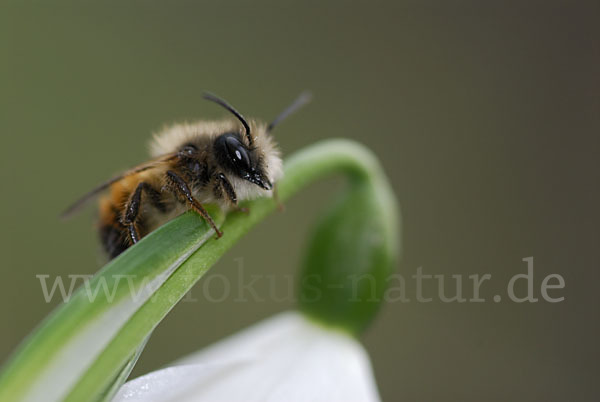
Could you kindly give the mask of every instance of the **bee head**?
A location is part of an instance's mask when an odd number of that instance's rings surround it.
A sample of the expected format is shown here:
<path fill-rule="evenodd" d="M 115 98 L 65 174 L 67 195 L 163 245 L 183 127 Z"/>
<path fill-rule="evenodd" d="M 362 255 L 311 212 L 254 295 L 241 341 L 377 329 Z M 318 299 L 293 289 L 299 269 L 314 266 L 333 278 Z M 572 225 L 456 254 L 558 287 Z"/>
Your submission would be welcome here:
<path fill-rule="evenodd" d="M 229 132 L 219 135 L 214 144 L 214 151 L 219 163 L 237 177 L 255 184 L 265 190 L 271 190 L 273 185 L 270 179 L 276 180 L 281 173 L 281 161 L 279 154 L 271 140 L 269 134 L 275 126 L 310 100 L 310 94 L 306 92 L 301 95 L 266 127 L 255 132 L 259 136 L 254 137 L 251 132 L 251 126 L 238 111 L 224 100 L 210 93 L 205 93 L 204 98 L 220 105 L 233 114 L 243 126 L 245 132 Z"/>
<path fill-rule="evenodd" d="M 266 174 L 264 165 L 261 157 L 253 147 L 249 147 L 242 141 L 239 133 L 225 133 L 216 138 L 214 145 L 214 152 L 221 166 L 222 166 L 238 177 L 257 185 L 263 189 L 267 190 L 271 190 L 273 186 Z"/>

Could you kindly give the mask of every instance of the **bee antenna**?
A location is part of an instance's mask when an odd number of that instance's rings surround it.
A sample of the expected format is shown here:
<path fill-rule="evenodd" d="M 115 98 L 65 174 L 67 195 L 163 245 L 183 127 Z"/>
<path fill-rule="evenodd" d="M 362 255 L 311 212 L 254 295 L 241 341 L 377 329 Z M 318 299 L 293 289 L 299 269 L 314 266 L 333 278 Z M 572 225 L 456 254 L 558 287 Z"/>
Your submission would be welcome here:
<path fill-rule="evenodd" d="M 298 110 L 303 106 L 311 101 L 313 95 L 309 91 L 305 91 L 299 95 L 297 99 L 275 118 L 267 127 L 267 131 L 270 132 L 277 125 L 282 121 L 294 113 Z"/>
<path fill-rule="evenodd" d="M 203 98 L 216 103 L 220 105 L 229 111 L 236 116 L 239 121 L 243 124 L 245 130 L 245 134 L 251 147 L 253 144 L 253 140 L 251 134 L 249 125 L 243 116 L 232 106 L 226 101 L 222 99 L 215 95 L 208 92 L 203 93 Z"/>

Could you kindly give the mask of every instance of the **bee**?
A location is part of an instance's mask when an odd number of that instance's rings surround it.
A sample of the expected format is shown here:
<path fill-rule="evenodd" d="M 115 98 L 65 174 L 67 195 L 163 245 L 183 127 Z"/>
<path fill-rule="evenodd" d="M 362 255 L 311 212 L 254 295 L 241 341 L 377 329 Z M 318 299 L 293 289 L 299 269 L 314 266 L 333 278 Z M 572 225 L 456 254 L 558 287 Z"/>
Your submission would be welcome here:
<path fill-rule="evenodd" d="M 281 154 L 271 134 L 273 127 L 310 100 L 310 94 L 304 93 L 268 125 L 254 119 L 248 120 L 226 101 L 206 92 L 203 97 L 223 107 L 235 117 L 218 121 L 201 121 L 191 124 L 176 124 L 155 135 L 150 144 L 152 159 L 120 174 L 93 189 L 70 206 L 61 216 L 69 217 L 95 196 L 105 192 L 99 201 L 99 236 L 105 252 L 112 259 L 161 225 L 188 210 L 195 210 L 212 228 L 219 239 L 223 235 L 203 206 L 208 203 L 217 205 L 224 210 L 246 210 L 239 206 L 240 201 L 273 196 L 275 183 L 283 176 Z"/>

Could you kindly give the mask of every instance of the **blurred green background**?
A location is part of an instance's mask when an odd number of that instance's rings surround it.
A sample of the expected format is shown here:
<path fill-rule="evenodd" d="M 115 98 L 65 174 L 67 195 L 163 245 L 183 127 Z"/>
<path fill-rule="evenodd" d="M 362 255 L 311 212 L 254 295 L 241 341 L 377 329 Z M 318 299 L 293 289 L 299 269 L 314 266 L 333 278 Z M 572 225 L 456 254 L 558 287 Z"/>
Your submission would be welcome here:
<path fill-rule="evenodd" d="M 426 274 L 464 275 L 492 273 L 492 279 L 481 287 L 486 303 L 416 303 L 411 283 L 406 286 L 410 303 L 388 303 L 364 337 L 384 400 L 508 401 L 598 400 L 598 367 L 599 203 L 599 8 L 597 2 L 424 2 L 285 2 L 157 3 L 54 5 L 3 5 L 0 14 L 0 120 L 2 192 L 1 210 L 0 357 L 2 361 L 57 303 L 45 304 L 37 275 L 93 274 L 102 264 L 93 223 L 93 206 L 72 221 L 62 222 L 56 216 L 70 202 L 117 171 L 146 160 L 149 134 L 172 122 L 224 116 L 219 108 L 200 99 L 202 90 L 210 90 L 226 98 L 247 115 L 270 120 L 304 88 L 313 91 L 314 101 L 275 132 L 285 154 L 327 137 L 348 137 L 365 143 L 377 153 L 392 182 L 403 209 L 404 257 L 397 271 L 409 279 L 420 266 Z M 289 202 L 284 213 L 273 215 L 230 251 L 212 272 L 237 280 L 241 260 L 244 275 L 269 275 L 283 287 L 296 270 L 310 222 L 344 182 L 335 178 L 315 186 Z M 156 330 L 134 373 L 139 375 L 295 304 L 289 300 L 236 302 L 234 294 L 217 304 L 204 300 L 202 281 Z M 566 288 L 550 294 L 566 297 L 562 303 L 493 303 L 492 295 L 505 295 L 509 278 L 526 270 L 522 258 L 534 256 L 536 297 L 543 277 L 554 272 L 565 277 Z M 257 292 L 266 295 L 269 285 L 258 281 Z M 424 291 L 434 296 L 435 284 Z M 216 279 L 213 297 L 220 295 Z"/>

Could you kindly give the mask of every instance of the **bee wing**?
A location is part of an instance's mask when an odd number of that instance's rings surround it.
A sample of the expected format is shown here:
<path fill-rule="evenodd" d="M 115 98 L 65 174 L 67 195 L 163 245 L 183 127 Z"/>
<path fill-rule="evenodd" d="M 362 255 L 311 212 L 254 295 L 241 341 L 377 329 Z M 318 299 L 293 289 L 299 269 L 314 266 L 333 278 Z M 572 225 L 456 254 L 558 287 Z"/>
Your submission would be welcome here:
<path fill-rule="evenodd" d="M 146 163 L 137 166 L 99 185 L 78 199 L 60 214 L 61 218 L 65 219 L 70 217 L 77 212 L 91 200 L 103 191 L 110 187 L 113 184 L 131 175 L 147 170 L 151 169 L 162 163 L 165 163 L 177 156 L 174 154 L 169 154 Z"/>

